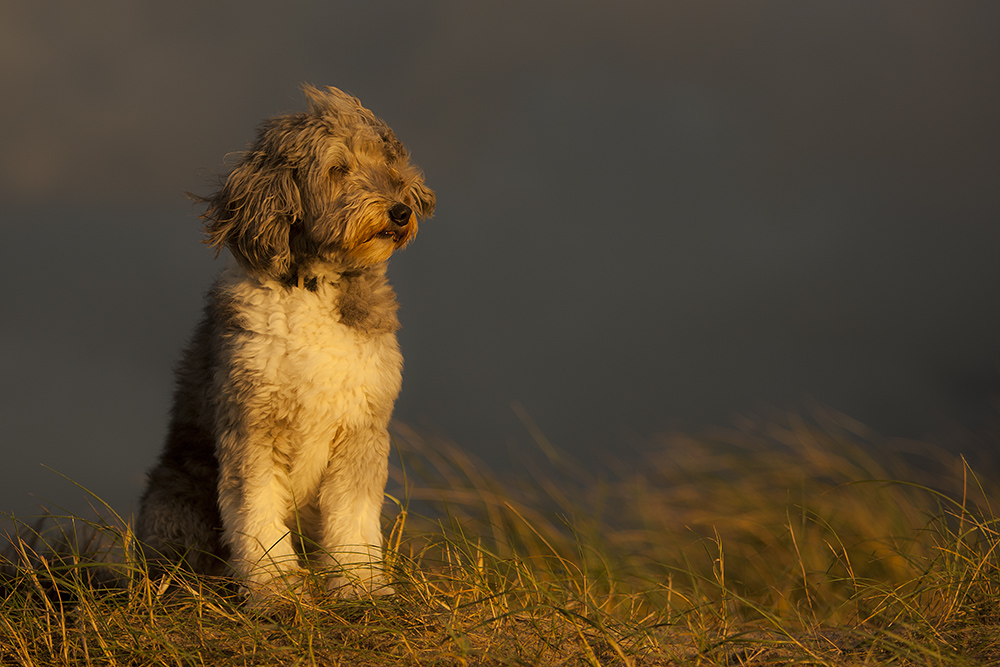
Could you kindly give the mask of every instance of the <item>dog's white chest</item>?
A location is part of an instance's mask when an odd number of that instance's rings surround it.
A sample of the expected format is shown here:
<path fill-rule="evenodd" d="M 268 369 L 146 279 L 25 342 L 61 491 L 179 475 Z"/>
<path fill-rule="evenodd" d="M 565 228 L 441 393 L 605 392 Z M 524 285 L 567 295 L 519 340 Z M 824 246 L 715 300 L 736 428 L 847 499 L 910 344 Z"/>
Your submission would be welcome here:
<path fill-rule="evenodd" d="M 336 305 L 336 288 L 326 283 L 315 291 L 288 288 L 280 284 L 244 282 L 233 289 L 240 332 L 232 340 L 231 360 L 235 370 L 245 369 L 259 381 L 256 400 L 261 410 L 268 411 L 304 440 L 327 439 L 330 432 L 339 429 L 385 428 L 401 384 L 402 358 L 393 333 L 369 335 L 341 322 Z"/>

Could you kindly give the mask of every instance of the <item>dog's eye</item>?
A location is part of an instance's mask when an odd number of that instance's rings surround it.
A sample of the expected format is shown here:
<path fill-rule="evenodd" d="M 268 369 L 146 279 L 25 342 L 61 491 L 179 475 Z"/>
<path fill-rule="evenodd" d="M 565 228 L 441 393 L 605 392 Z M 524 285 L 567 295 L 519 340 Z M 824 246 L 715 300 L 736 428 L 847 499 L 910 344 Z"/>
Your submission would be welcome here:
<path fill-rule="evenodd" d="M 348 173 L 351 170 L 347 164 L 339 163 L 334 165 L 330 168 L 329 172 L 331 176 L 341 176 Z"/>

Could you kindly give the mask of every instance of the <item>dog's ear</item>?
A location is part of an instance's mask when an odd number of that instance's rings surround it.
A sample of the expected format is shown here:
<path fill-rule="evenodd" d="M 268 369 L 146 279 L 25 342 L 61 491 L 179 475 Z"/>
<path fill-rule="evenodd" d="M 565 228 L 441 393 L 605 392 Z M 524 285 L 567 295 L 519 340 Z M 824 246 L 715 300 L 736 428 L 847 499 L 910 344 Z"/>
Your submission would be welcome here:
<path fill-rule="evenodd" d="M 253 151 L 228 175 L 222 188 L 214 195 L 200 200 L 208 205 L 202 217 L 206 220 L 205 230 L 208 237 L 206 242 L 217 249 L 227 247 L 236 259 L 246 270 L 257 275 L 281 279 L 288 274 L 291 262 L 289 239 L 291 226 L 303 216 L 301 197 L 292 169 L 286 165 L 277 165 L 263 152 Z"/>
<path fill-rule="evenodd" d="M 413 195 L 415 203 L 414 209 L 420 218 L 426 218 L 431 216 L 434 212 L 436 200 L 435 193 L 422 182 L 420 179 L 413 187 Z"/>

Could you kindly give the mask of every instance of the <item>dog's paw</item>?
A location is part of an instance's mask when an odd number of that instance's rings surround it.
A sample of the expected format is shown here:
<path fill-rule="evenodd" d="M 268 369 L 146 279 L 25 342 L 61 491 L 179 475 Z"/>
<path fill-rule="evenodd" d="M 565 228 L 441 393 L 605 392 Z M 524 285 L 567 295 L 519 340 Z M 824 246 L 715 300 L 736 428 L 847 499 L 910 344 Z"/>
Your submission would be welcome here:
<path fill-rule="evenodd" d="M 259 576 L 247 581 L 240 587 L 239 591 L 244 597 L 244 607 L 265 612 L 285 607 L 290 607 L 305 600 L 308 596 L 308 580 L 305 571 L 289 571 L 270 577 Z"/>
<path fill-rule="evenodd" d="M 368 579 L 351 579 L 341 576 L 334 576 L 327 579 L 326 588 L 329 593 L 338 599 L 362 599 L 376 597 L 385 597 L 395 595 L 395 591 L 393 587 L 385 582 L 381 577 Z"/>

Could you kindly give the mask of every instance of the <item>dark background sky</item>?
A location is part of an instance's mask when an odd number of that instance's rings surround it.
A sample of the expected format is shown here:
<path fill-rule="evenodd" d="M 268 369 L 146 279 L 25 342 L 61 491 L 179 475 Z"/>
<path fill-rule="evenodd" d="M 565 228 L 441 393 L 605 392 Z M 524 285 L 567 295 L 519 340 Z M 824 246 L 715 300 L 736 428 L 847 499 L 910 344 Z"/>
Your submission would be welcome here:
<path fill-rule="evenodd" d="M 402 302 L 401 342 L 407 362 L 396 418 L 428 433 L 442 434 L 494 461 L 532 441 L 510 406 L 517 400 L 555 444 L 571 450 L 655 446 L 657 433 L 676 428 L 694 431 L 767 406 L 794 410 L 810 399 L 832 406 L 890 435 L 920 436 L 953 422 L 974 426 L 990 412 L 1000 381 L 1000 3 L 992 2 L 538 2 L 4 3 L 0 6 L 0 272 L 3 286 L 0 510 L 31 514 L 41 502 L 81 508 L 81 495 L 43 464 L 66 474 L 126 512 L 161 444 L 169 403 L 172 365 L 199 315 L 202 295 L 221 265 L 200 242 L 198 213 L 183 191 L 206 192 L 226 153 L 243 150 L 262 117 L 303 109 L 299 82 L 338 86 L 354 93 L 394 127 L 438 193 L 438 212 L 389 270 Z"/>

